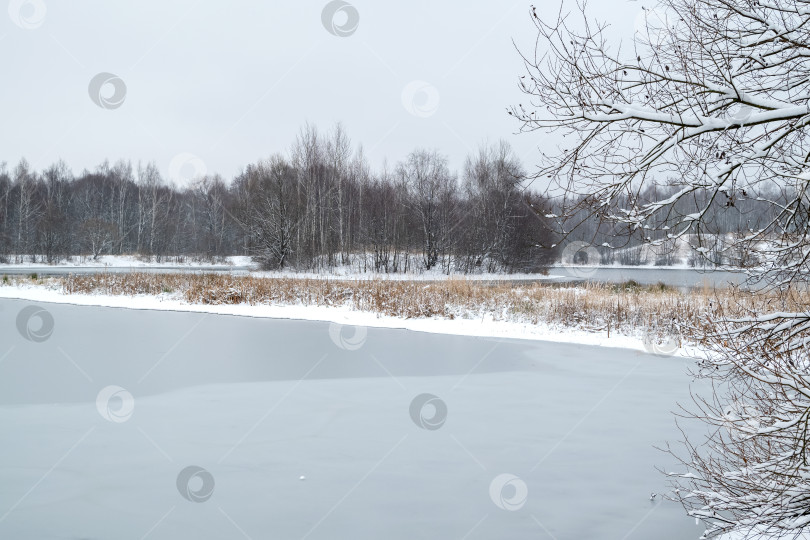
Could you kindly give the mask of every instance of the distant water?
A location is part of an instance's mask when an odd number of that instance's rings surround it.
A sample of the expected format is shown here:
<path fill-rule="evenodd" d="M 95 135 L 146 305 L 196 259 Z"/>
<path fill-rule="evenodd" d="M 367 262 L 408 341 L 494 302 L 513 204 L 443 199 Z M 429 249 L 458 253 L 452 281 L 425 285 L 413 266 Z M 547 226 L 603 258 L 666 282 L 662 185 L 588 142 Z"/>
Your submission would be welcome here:
<path fill-rule="evenodd" d="M 747 277 L 741 272 L 718 270 L 683 268 L 667 268 L 649 267 L 627 268 L 603 267 L 554 267 L 549 270 L 549 275 L 564 276 L 560 281 L 589 281 L 603 283 L 622 283 L 632 280 L 644 285 L 650 285 L 661 283 L 669 286 L 682 288 L 709 287 L 723 288 L 733 284 L 741 284 Z"/>

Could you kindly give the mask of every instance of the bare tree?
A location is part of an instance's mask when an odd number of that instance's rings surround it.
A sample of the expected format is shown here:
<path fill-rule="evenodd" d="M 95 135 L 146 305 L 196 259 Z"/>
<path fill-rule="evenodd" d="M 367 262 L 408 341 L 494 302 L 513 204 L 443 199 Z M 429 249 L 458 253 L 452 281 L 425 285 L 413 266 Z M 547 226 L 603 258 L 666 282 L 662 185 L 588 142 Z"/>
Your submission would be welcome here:
<path fill-rule="evenodd" d="M 265 268 L 281 269 L 287 266 L 292 255 L 300 221 L 296 215 L 295 206 L 298 183 L 295 172 L 282 156 L 274 156 L 269 160 L 250 167 L 237 181 L 240 187 L 241 222 L 253 240 L 252 252 Z"/>
<path fill-rule="evenodd" d="M 69 256 L 135 253 L 149 257 L 178 256 L 213 257 L 235 254 L 253 254 L 262 265 L 273 268 L 327 269 L 350 264 L 356 269 L 398 272 L 441 265 L 444 271 L 474 272 L 481 267 L 466 261 L 490 257 L 499 269 L 527 268 L 525 261 L 536 260 L 536 228 L 542 220 L 527 220 L 527 209 L 513 182 L 521 167 L 504 145 L 491 148 L 475 159 L 483 160 L 467 191 L 460 191 L 444 157 L 435 152 L 416 151 L 392 174 L 386 166 L 378 172 L 371 169 L 360 146 L 354 151 L 344 130 L 339 124 L 323 138 L 312 125 L 302 129 L 288 156 L 278 155 L 251 165 L 231 183 L 217 176 L 202 177 L 186 187 L 165 184 L 154 164 L 132 166 L 131 162 L 106 160 L 93 170 L 75 175 L 61 161 L 37 175 L 24 161 L 10 174 L 0 165 L 0 260 L 29 254 L 52 262 Z"/>
<path fill-rule="evenodd" d="M 97 218 L 91 218 L 82 222 L 79 228 L 80 238 L 80 243 L 84 251 L 88 253 L 96 260 L 102 254 L 110 252 L 116 238 L 116 229 L 113 223 Z"/>
<path fill-rule="evenodd" d="M 413 152 L 397 167 L 398 175 L 409 189 L 413 207 L 419 217 L 421 225 L 423 250 L 423 263 L 425 268 L 429 270 L 437 264 L 442 244 L 442 236 L 446 231 L 446 226 L 441 217 L 442 203 L 455 186 L 455 178 L 451 176 L 446 159 L 434 151 L 418 150 Z"/>
<path fill-rule="evenodd" d="M 170 216 L 170 205 L 174 191 L 163 184 L 161 176 L 154 163 L 150 163 L 147 165 L 138 167 L 139 190 L 138 195 L 138 243 L 139 251 L 148 253 L 150 255 L 160 254 L 158 248 L 159 244 L 167 244 L 166 239 L 161 233 Z"/>
<path fill-rule="evenodd" d="M 69 183 L 72 179 L 72 175 L 64 161 L 60 161 L 49 168 L 43 173 L 45 189 L 42 206 L 42 218 L 39 224 L 39 229 L 38 233 L 40 252 L 44 254 L 47 262 L 52 263 L 68 251 L 69 236 L 66 227 L 68 220 L 66 213 L 70 206 L 70 194 Z"/>
<path fill-rule="evenodd" d="M 132 165 L 128 162 L 120 161 L 111 170 L 114 180 L 113 194 L 110 198 L 111 212 L 111 219 L 116 225 L 117 230 L 115 235 L 117 240 L 114 251 L 120 254 L 124 251 L 124 246 L 131 229 L 128 212 L 131 205 L 130 196 L 134 182 L 134 174 Z"/>
<path fill-rule="evenodd" d="M 346 218 L 347 211 L 346 207 L 347 183 L 347 178 L 350 171 L 351 144 L 342 126 L 339 123 L 326 143 L 325 158 L 332 177 L 331 184 L 336 195 L 334 204 L 337 208 L 338 236 L 338 245 L 342 263 L 346 263 L 348 259 L 348 235 Z"/>
<path fill-rule="evenodd" d="M 501 140 L 497 145 L 480 147 L 477 155 L 468 157 L 466 162 L 463 180 L 467 196 L 471 205 L 468 211 L 469 253 L 474 257 L 473 266 L 486 264 L 488 271 L 493 272 L 503 268 L 508 258 L 509 244 L 515 225 L 515 206 L 521 203 L 521 184 L 525 177 L 521 167 L 508 144 Z"/>
<path fill-rule="evenodd" d="M 30 169 L 27 161 L 22 159 L 14 170 L 14 182 L 17 195 L 17 202 L 16 206 L 17 222 L 15 252 L 19 260 L 22 256 L 29 254 L 33 255 L 33 234 L 41 209 L 41 205 L 35 195 L 37 185 L 35 175 Z"/>
<path fill-rule="evenodd" d="M 9 253 L 11 243 L 10 234 L 10 221 L 11 201 L 12 181 L 6 169 L 7 165 L 6 162 L 0 162 L 0 212 L 2 212 L 2 221 L 0 221 L 0 260 L 5 259 L 4 255 Z"/>
<path fill-rule="evenodd" d="M 808 183 L 810 179 L 808 127 L 810 115 L 810 2 L 803 0 L 668 0 L 646 14 L 646 27 L 634 36 L 632 51 L 609 46 L 603 26 L 588 19 L 582 3 L 582 18 L 560 12 L 555 19 L 546 19 L 533 7 L 531 16 L 539 32 L 535 53 L 524 56 L 528 73 L 520 82 L 532 103 L 511 109 L 526 131 L 549 129 L 565 136 L 559 151 L 543 154 L 535 179 L 549 182 L 549 189 L 567 194 L 558 216 L 565 220 L 583 210 L 610 222 L 627 226 L 652 246 L 679 238 L 689 242 L 700 257 L 723 260 L 727 251 L 755 254 L 748 272 L 753 280 L 762 280 L 780 293 L 772 314 L 752 313 L 750 317 L 733 321 L 708 321 L 701 338 L 717 345 L 703 374 L 728 385 L 728 395 L 743 402 L 735 404 L 734 436 L 718 430 L 699 448 L 691 447 L 677 495 L 692 515 L 709 523 L 708 535 L 727 531 L 793 533 L 805 527 L 810 509 L 806 447 L 810 389 L 808 347 L 810 340 L 810 313 L 789 311 L 788 295 L 803 287 L 810 268 Z M 743 223 L 739 208 L 750 200 L 769 207 L 770 220 L 747 225 L 739 235 L 723 236 L 719 221 Z M 711 423 L 723 422 L 724 394 L 715 394 L 707 413 L 695 416 Z M 753 427 L 746 423 L 754 414 L 764 420 Z"/>
<path fill-rule="evenodd" d="M 202 222 L 194 229 L 203 233 L 203 251 L 208 256 L 221 255 L 226 232 L 227 214 L 225 206 L 227 194 L 227 187 L 220 176 L 205 176 L 196 180 L 191 188 L 194 197 L 200 210 Z"/>

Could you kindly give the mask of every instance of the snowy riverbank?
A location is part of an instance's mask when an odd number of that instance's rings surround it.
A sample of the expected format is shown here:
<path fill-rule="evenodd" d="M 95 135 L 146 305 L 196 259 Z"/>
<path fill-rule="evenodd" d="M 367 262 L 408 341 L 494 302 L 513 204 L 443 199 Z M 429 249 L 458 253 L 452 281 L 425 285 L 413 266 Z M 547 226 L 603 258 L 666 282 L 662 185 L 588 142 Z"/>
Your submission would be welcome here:
<path fill-rule="evenodd" d="M 348 306 L 270 305 L 229 304 L 225 305 L 192 304 L 180 299 L 173 293 L 129 296 L 96 294 L 66 294 L 58 290 L 40 285 L 17 284 L 0 287 L 0 299 L 19 299 L 37 303 L 50 303 L 146 310 L 176 311 L 249 317 L 322 321 L 354 326 L 381 328 L 399 328 L 421 332 L 511 339 L 538 340 L 622 348 L 643 351 L 650 351 L 642 335 L 622 335 L 615 332 L 585 330 L 574 326 L 523 323 L 495 319 L 491 314 L 474 319 L 435 317 L 409 319 L 356 310 Z M 685 346 L 675 354 L 694 356 L 699 351 Z"/>

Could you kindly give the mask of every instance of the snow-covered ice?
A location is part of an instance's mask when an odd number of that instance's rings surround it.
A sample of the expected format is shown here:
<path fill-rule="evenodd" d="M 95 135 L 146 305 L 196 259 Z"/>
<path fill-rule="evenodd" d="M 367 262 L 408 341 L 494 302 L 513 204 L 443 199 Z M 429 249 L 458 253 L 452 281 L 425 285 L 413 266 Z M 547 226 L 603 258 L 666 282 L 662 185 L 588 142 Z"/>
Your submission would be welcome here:
<path fill-rule="evenodd" d="M 652 446 L 678 437 L 670 411 L 688 398 L 687 359 L 657 357 L 630 350 L 525 340 L 497 339 L 369 327 L 363 332 L 322 322 L 236 317 L 202 313 L 131 310 L 39 303 L 52 318 L 53 328 L 32 327 L 27 340 L 17 329 L 17 316 L 31 301 L 1 300 L 0 327 L 6 329 L 0 357 L 0 486 L 0 537 L 7 538 L 524 538 L 697 538 L 702 531 L 676 504 L 649 499 L 650 492 L 666 493 L 666 480 L 654 467 L 670 468 L 672 460 Z"/>

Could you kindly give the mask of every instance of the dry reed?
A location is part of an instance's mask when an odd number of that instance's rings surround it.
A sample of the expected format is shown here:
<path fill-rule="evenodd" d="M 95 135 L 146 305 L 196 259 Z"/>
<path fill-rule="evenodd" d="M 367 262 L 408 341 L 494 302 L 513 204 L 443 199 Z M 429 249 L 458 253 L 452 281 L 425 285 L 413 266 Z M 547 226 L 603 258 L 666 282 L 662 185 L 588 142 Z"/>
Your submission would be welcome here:
<path fill-rule="evenodd" d="M 167 295 L 194 304 L 223 304 L 347 306 L 357 310 L 404 318 L 433 317 L 479 319 L 486 317 L 497 320 L 636 335 L 641 331 L 653 330 L 657 334 L 677 332 L 686 335 L 686 328 L 701 328 L 711 319 L 742 316 L 771 311 L 807 311 L 810 304 L 807 292 L 796 292 L 785 295 L 747 292 L 733 289 L 714 290 L 706 288 L 683 292 L 662 286 L 602 285 L 557 286 L 540 283 L 523 284 L 506 282 L 484 283 L 466 279 L 450 279 L 432 282 L 376 279 L 362 280 L 339 280 L 286 277 L 257 277 L 226 274 L 156 273 L 97 273 L 39 280 L 40 284 L 56 287 L 67 294 L 144 295 Z M 33 283 L 23 278 L 13 278 L 5 284 Z"/>

